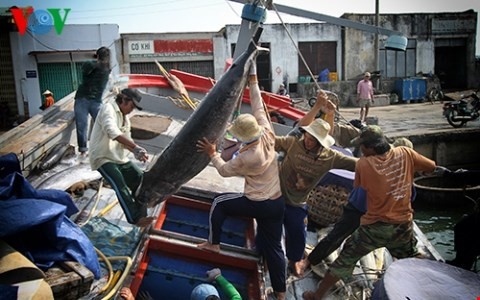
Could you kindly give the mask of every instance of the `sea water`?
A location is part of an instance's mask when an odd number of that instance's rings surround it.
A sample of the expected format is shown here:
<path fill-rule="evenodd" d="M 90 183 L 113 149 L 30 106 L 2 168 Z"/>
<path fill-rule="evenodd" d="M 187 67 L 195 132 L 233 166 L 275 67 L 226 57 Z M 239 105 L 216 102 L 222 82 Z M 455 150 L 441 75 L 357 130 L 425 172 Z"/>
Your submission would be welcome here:
<path fill-rule="evenodd" d="M 450 260 L 454 258 L 456 254 L 454 248 L 454 226 L 462 217 L 464 215 L 472 211 L 471 207 L 454 206 L 444 207 L 439 207 L 422 203 L 414 203 L 414 218 L 415 222 L 435 248 L 445 260 Z"/>

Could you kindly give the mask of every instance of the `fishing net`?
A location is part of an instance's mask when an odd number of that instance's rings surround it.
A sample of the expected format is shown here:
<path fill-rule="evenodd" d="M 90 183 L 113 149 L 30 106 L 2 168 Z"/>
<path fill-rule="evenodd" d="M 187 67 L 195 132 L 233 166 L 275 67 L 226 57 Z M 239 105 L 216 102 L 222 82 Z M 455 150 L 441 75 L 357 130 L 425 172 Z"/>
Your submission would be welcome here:
<path fill-rule="evenodd" d="M 310 192 L 307 199 L 309 219 L 320 226 L 325 227 L 337 222 L 340 218 L 343 212 L 343 207 L 348 201 L 349 189 L 338 185 L 328 184 L 330 185 L 319 185 Z"/>

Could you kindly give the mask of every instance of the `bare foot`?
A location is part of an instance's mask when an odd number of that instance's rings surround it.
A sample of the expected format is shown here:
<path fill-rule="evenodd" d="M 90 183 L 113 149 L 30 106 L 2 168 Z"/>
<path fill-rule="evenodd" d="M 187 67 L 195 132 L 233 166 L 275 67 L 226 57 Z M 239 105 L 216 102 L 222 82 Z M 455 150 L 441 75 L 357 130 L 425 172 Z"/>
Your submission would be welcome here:
<path fill-rule="evenodd" d="M 139 219 L 135 225 L 139 227 L 145 227 L 149 225 L 153 222 L 155 218 L 153 217 L 143 217 Z"/>
<path fill-rule="evenodd" d="M 129 300 L 135 300 L 135 299 L 129 287 L 123 287 L 120 291 L 120 296 L 122 299 Z"/>
<path fill-rule="evenodd" d="M 310 264 L 308 260 L 309 259 L 302 259 L 302 260 L 295 262 L 290 261 L 289 263 L 289 267 L 292 269 L 293 275 L 299 277 L 303 277 L 304 275 L 305 270 L 307 269 Z"/>
<path fill-rule="evenodd" d="M 211 251 L 212 252 L 219 253 L 220 251 L 220 245 L 218 244 L 214 245 L 208 242 L 208 241 L 197 245 L 197 247 L 203 250 Z"/>
<path fill-rule="evenodd" d="M 305 271 L 310 265 L 310 263 L 308 259 L 303 259 L 295 263 L 295 267 L 294 269 L 297 274 L 298 277 L 303 277 L 305 273 Z"/>
<path fill-rule="evenodd" d="M 316 300 L 315 293 L 312 291 L 306 291 L 302 294 L 304 300 Z"/>
<path fill-rule="evenodd" d="M 286 292 L 274 292 L 275 296 L 277 300 L 285 300 L 286 298 Z"/>

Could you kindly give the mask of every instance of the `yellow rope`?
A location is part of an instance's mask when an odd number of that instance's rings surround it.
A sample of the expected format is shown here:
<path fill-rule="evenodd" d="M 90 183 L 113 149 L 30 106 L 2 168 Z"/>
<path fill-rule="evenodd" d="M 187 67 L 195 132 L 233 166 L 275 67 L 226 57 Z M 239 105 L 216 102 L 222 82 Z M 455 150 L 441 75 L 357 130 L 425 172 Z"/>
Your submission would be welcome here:
<path fill-rule="evenodd" d="M 125 269 L 117 282 L 107 295 L 106 295 L 101 299 L 104 300 L 111 299 L 120 288 L 123 284 L 125 280 L 130 273 L 131 268 L 133 263 L 131 258 L 127 256 L 111 256 L 113 257 L 108 257 L 108 260 L 112 261 L 115 260 L 126 260 L 126 264 Z"/>
<path fill-rule="evenodd" d="M 107 267 L 107 269 L 109 273 L 108 281 L 107 282 L 99 292 L 99 294 L 102 293 L 107 290 L 108 287 L 113 279 L 113 269 L 111 264 L 107 257 L 97 248 L 95 246 L 95 249 L 97 253 L 105 263 Z"/>
<path fill-rule="evenodd" d="M 184 102 L 193 110 L 197 107 L 196 103 L 190 99 L 188 95 L 181 94 L 181 97 Z M 155 61 L 155 62 L 160 70 L 164 77 L 169 78 L 170 76 L 170 75 L 162 65 L 156 60 Z"/>
<path fill-rule="evenodd" d="M 103 216 L 110 210 L 118 203 L 118 199 L 116 199 L 113 201 L 101 210 L 97 215 L 97 217 L 101 217 Z"/>

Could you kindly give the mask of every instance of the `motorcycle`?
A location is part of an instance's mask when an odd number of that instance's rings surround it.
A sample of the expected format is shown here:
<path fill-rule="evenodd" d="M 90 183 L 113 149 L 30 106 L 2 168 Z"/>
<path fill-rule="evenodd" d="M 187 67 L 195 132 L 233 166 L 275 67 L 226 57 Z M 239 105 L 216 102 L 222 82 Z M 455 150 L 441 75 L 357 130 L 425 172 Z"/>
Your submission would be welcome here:
<path fill-rule="evenodd" d="M 447 119 L 448 123 L 455 128 L 463 127 L 468 121 L 476 120 L 480 115 L 480 99 L 478 95 L 477 95 L 480 90 L 478 90 L 467 96 L 462 96 L 461 100 L 449 102 L 444 104 L 443 109 L 443 114 Z"/>

